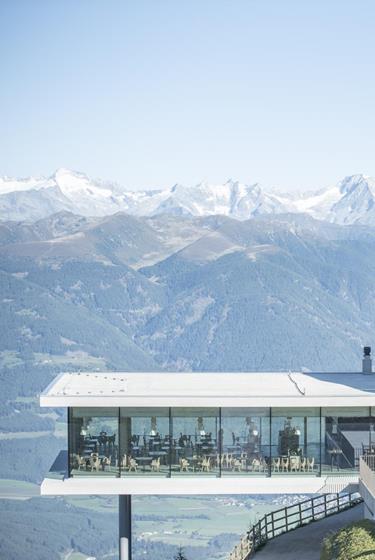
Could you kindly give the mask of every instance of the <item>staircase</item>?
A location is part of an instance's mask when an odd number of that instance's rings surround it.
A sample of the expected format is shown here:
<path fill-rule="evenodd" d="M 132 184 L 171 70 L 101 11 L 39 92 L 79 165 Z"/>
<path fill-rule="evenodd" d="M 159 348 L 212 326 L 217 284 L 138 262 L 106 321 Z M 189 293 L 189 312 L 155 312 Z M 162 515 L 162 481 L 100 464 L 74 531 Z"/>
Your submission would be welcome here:
<path fill-rule="evenodd" d="M 326 476 L 324 482 L 322 486 L 318 491 L 319 494 L 353 494 L 359 491 L 359 479 L 358 474 L 353 475 L 347 474 L 340 475 Z"/>
<path fill-rule="evenodd" d="M 228 556 L 228 560 L 248 560 L 262 546 L 270 540 L 282 534 L 298 528 L 311 522 L 323 519 L 331 515 L 339 513 L 355 506 L 363 501 L 358 492 L 353 493 L 339 494 L 323 494 L 283 508 L 267 514 L 251 527 L 247 534 L 243 536 L 238 544 L 234 548 Z"/>

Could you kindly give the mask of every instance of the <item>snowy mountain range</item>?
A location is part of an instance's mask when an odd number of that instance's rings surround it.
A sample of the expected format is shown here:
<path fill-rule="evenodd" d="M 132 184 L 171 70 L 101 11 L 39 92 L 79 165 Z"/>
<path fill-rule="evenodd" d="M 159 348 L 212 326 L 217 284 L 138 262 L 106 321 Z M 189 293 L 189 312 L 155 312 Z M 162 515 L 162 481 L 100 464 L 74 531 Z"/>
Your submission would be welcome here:
<path fill-rule="evenodd" d="M 282 194 L 278 192 L 267 192 L 257 183 L 249 185 L 230 180 L 223 184 L 211 184 L 204 182 L 194 186 L 175 185 L 171 188 L 145 191 L 130 191 L 115 183 L 93 180 L 84 174 L 65 169 L 59 169 L 50 177 L 28 178 L 24 179 L 0 178 L 0 221 L 34 221 L 64 210 L 83 216 L 104 216 L 122 212 L 137 216 L 151 217 L 160 214 L 172 214 L 178 216 L 203 217 L 214 215 L 223 215 L 239 220 L 244 220 L 265 214 L 306 213 L 317 219 L 343 225 L 352 224 L 375 225 L 375 179 L 360 174 L 346 177 L 336 185 L 315 192 L 302 194 Z"/>

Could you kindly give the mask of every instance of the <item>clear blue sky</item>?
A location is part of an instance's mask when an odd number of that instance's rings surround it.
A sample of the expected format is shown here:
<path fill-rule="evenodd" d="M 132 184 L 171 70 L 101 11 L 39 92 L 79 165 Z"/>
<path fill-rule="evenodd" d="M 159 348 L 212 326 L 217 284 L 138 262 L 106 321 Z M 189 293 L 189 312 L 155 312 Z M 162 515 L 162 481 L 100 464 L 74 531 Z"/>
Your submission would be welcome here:
<path fill-rule="evenodd" d="M 258 181 L 268 186 L 291 188 L 323 186 L 336 181 L 344 175 L 359 172 L 375 175 L 375 1 L 369 0 L 0 0 L 0 128 L 0 175 L 48 174 L 62 166 L 84 171 L 93 176 L 112 179 L 134 188 L 164 186 L 179 182 L 190 184 L 202 180 L 223 181 L 230 177 L 250 182 Z"/>

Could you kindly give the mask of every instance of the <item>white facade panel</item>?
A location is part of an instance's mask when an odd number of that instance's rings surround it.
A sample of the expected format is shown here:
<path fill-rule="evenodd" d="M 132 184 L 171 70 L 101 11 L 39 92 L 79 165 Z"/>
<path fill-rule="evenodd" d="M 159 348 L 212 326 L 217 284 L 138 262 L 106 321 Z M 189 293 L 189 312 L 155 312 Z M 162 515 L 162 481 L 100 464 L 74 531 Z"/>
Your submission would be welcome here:
<path fill-rule="evenodd" d="M 310 477 L 306 476 L 274 477 L 230 477 L 220 478 L 198 477 L 159 478 L 135 477 L 110 478 L 86 477 L 68 478 L 64 480 L 50 479 L 44 479 L 41 488 L 41 495 L 119 495 L 123 494 L 140 495 L 204 495 L 227 494 L 297 494 L 324 493 L 328 487 L 327 482 L 331 477 Z M 358 484 L 358 474 L 350 478 L 343 477 L 344 486 L 348 485 L 348 481 L 352 484 Z M 336 477 L 338 484 L 341 477 Z"/>

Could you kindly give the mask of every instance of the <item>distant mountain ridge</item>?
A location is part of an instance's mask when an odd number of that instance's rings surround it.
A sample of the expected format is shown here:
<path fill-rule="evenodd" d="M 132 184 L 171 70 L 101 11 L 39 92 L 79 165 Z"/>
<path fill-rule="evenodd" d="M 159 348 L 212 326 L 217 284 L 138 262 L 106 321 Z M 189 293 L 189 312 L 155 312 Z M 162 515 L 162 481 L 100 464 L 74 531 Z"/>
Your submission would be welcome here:
<path fill-rule="evenodd" d="M 337 184 L 311 193 L 295 194 L 268 192 L 257 183 L 249 185 L 231 179 L 223 184 L 211 184 L 205 181 L 194 186 L 175 185 L 171 188 L 155 190 L 133 191 L 126 189 L 117 183 L 95 180 L 82 173 L 61 168 L 50 177 L 31 177 L 23 179 L 0 178 L 0 221 L 36 221 L 62 211 L 89 217 L 108 216 L 122 211 L 134 216 L 150 217 L 165 214 L 192 217 L 203 217 L 217 215 L 223 215 L 239 220 L 246 220 L 255 216 L 291 213 L 306 213 L 316 219 L 344 225 L 351 224 L 375 225 L 375 179 L 359 174 L 346 177 Z"/>
<path fill-rule="evenodd" d="M 153 217 L 137 217 L 124 213 L 90 219 L 63 212 L 31 224 L 8 222 L 0 223 L 0 276 L 2 311 L 7 328 L 0 334 L 2 366 L 9 371 L 9 391 L 13 390 L 15 369 L 27 367 L 29 382 L 39 389 L 51 374 L 51 368 L 86 368 L 146 370 L 161 369 L 227 371 L 297 369 L 303 366 L 314 370 L 347 369 L 359 364 L 361 345 L 372 344 L 375 330 L 375 228 L 357 225 L 345 226 L 317 220 L 305 214 L 264 215 L 241 221 L 226 216 L 184 217 L 165 214 Z"/>

